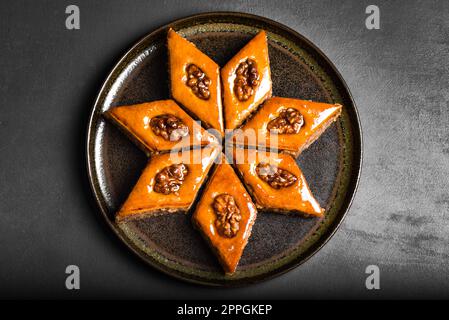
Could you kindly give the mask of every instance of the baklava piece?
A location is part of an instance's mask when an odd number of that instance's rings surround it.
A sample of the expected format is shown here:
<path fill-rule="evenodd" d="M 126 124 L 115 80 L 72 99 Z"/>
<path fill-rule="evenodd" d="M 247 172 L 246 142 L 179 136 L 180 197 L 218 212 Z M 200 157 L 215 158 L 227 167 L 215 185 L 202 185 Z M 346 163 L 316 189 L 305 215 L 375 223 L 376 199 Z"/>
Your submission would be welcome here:
<path fill-rule="evenodd" d="M 293 157 L 289 154 L 264 151 L 253 149 L 244 149 L 236 147 L 233 150 L 233 160 L 238 171 L 256 203 L 257 208 L 282 213 L 300 213 L 306 216 L 310 216 L 323 217 L 324 211 L 313 196 L 309 188 L 305 178 Z"/>
<path fill-rule="evenodd" d="M 233 169 L 222 155 L 222 162 L 217 165 L 205 189 L 194 213 L 192 217 L 193 223 L 207 241 L 215 253 L 226 273 L 232 273 L 235 271 L 251 233 L 252 227 L 255 221 L 257 214 L 256 208 L 252 201 L 250 196 L 245 189 Z"/>
<path fill-rule="evenodd" d="M 271 96 L 272 90 L 271 74 L 270 70 L 267 40 L 265 31 L 261 31 L 224 66 L 221 71 L 223 86 L 225 125 L 226 129 L 233 129 L 239 126 L 263 101 Z"/>
<path fill-rule="evenodd" d="M 241 128 L 234 133 L 233 140 L 237 145 L 254 146 L 266 146 L 264 147 L 284 150 L 297 156 L 318 138 L 340 115 L 342 110 L 342 106 L 338 104 L 330 104 L 287 98 L 273 97 L 265 102 L 255 115 Z"/>
<path fill-rule="evenodd" d="M 224 132 L 223 123 L 221 90 L 219 66 L 215 62 L 202 52 L 192 43 L 182 37 L 173 30 L 171 28 L 168 33 L 168 41 L 169 63 L 171 90 L 172 97 L 188 110 L 188 111 L 203 123 L 205 127 L 216 129 L 222 136 Z"/>
<path fill-rule="evenodd" d="M 198 124 L 172 100 L 162 100 L 148 103 L 144 103 L 135 105 L 115 107 L 105 113 L 105 116 L 110 119 L 142 149 L 147 155 L 157 152 L 167 152 L 186 147 L 199 146 L 203 146 L 217 143 L 216 138 L 205 130 Z"/>
<path fill-rule="evenodd" d="M 135 218 L 166 213 L 185 212 L 190 208 L 197 194 L 200 187 L 207 175 L 209 170 L 218 154 L 218 148 L 207 147 L 202 149 L 196 149 L 188 151 L 167 153 L 153 156 L 146 167 L 127 199 L 116 216 L 118 222 L 124 219 L 131 218 Z"/>

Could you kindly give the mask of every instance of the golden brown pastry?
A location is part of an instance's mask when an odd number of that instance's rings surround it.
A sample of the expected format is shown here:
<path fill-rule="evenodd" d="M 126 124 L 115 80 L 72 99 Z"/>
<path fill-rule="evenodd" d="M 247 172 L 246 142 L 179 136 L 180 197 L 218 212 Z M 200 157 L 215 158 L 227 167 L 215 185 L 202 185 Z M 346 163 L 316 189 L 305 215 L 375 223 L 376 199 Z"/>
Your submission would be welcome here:
<path fill-rule="evenodd" d="M 192 217 L 193 222 L 213 249 L 224 269 L 228 273 L 232 273 L 235 271 L 251 233 L 252 227 L 255 221 L 257 213 L 256 208 L 252 201 L 250 196 L 245 189 L 233 169 L 222 154 L 222 163 L 217 165 L 200 199 L 196 209 Z"/>
<path fill-rule="evenodd" d="M 218 65 L 194 45 L 170 29 L 167 37 L 169 60 L 171 95 L 180 105 L 171 100 L 158 101 L 130 106 L 115 107 L 105 113 L 148 154 L 152 156 L 142 174 L 116 216 L 116 221 L 120 224 L 128 219 L 187 211 L 193 207 L 192 222 L 212 248 L 226 273 L 231 274 L 235 272 L 249 239 L 257 214 L 257 209 L 285 213 L 295 213 L 320 218 L 324 216 L 324 210 L 313 196 L 301 171 L 293 157 L 285 152 L 298 155 L 319 137 L 341 113 L 342 106 L 287 98 L 272 97 L 272 84 L 266 32 L 262 30 L 240 50 L 220 71 Z M 224 129 L 239 130 L 233 132 L 230 149 L 233 159 L 234 168 L 226 160 L 219 147 L 217 138 L 202 128 L 195 127 L 193 119 L 199 119 L 205 128 L 214 128 L 223 136 Z M 222 161 L 215 166 L 201 195 L 197 195 L 217 157 Z M 280 152 L 255 150 L 259 146 L 284 150 Z M 245 139 L 250 130 L 253 140 Z M 172 151 L 190 147 L 189 151 Z M 223 90 L 223 111 L 222 106 L 221 90 Z M 197 206 L 192 206 L 197 197 Z"/>
<path fill-rule="evenodd" d="M 341 114 L 342 106 L 338 104 L 329 104 L 296 99 L 286 98 L 274 97 L 267 100 L 254 116 L 247 123 L 234 133 L 233 140 L 237 145 L 254 146 L 264 146 L 277 149 L 285 150 L 297 156 L 318 138 Z"/>
<path fill-rule="evenodd" d="M 118 213 L 115 220 L 119 221 L 126 218 L 132 218 L 163 213 L 186 211 L 190 208 L 197 194 L 200 187 L 219 152 L 217 148 L 209 147 L 181 152 L 167 153 L 153 156 L 150 160 L 130 194 Z"/>
<path fill-rule="evenodd" d="M 235 147 L 233 151 L 233 160 L 237 169 L 255 200 L 257 208 L 265 210 L 271 210 L 282 213 L 293 212 L 299 212 L 305 215 L 323 217 L 324 211 L 313 196 L 309 188 L 305 178 L 293 157 L 289 154 L 264 151 L 259 151 L 255 149 L 244 149 Z"/>
<path fill-rule="evenodd" d="M 272 87 L 267 40 L 265 31 L 261 31 L 226 64 L 221 70 L 221 74 L 223 85 L 223 89 L 225 124 L 226 129 L 233 129 L 237 127 L 266 99 L 271 97 Z"/>
<path fill-rule="evenodd" d="M 216 144 L 218 140 L 200 126 L 172 100 L 161 100 L 152 102 L 134 105 L 114 107 L 106 112 L 105 116 L 110 119 L 140 147 L 149 155 L 151 153 L 169 151 L 192 146 L 203 146 L 209 144 Z"/>
<path fill-rule="evenodd" d="M 170 29 L 168 33 L 168 45 L 171 93 L 174 99 L 187 109 L 192 114 L 197 118 L 208 128 L 215 128 L 222 136 L 224 132 L 222 110 L 222 106 L 221 89 L 219 67 L 213 60 L 199 50 L 196 46 L 179 35 L 174 30 Z"/>

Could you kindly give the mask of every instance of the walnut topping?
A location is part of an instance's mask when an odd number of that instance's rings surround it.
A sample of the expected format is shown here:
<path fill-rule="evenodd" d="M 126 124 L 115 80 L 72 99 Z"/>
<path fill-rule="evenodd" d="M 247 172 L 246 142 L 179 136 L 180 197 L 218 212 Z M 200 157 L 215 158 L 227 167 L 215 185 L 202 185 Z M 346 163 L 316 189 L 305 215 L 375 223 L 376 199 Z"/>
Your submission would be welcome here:
<path fill-rule="evenodd" d="M 219 195 L 215 197 L 213 204 L 213 208 L 217 216 L 215 223 L 217 229 L 219 234 L 225 237 L 231 238 L 236 236 L 236 235 L 239 230 L 239 223 L 241 219 L 240 211 L 235 201 L 234 197 L 228 194 L 224 193 Z"/>
<path fill-rule="evenodd" d="M 188 78 L 186 85 L 190 87 L 194 94 L 198 97 L 204 100 L 208 100 L 210 96 L 209 86 L 211 82 L 210 78 L 197 66 L 193 64 L 188 65 L 186 70 Z"/>
<path fill-rule="evenodd" d="M 297 110 L 293 108 L 289 108 L 285 109 L 282 109 L 278 117 L 272 120 L 268 123 L 267 128 L 270 132 L 278 134 L 295 134 L 299 132 L 301 128 L 304 124 L 304 119 L 301 113 Z"/>
<path fill-rule="evenodd" d="M 288 187 L 292 185 L 297 181 L 297 177 L 293 174 L 286 170 L 279 168 L 276 166 L 265 163 L 259 163 L 256 168 L 256 172 L 259 177 L 264 181 L 269 184 L 272 188 L 277 189 Z"/>
<path fill-rule="evenodd" d="M 240 101 L 245 101 L 249 99 L 254 93 L 254 89 L 259 85 L 259 76 L 256 63 L 253 59 L 248 59 L 241 63 L 240 63 L 236 71 L 236 77 L 234 83 L 234 90 L 237 97 Z"/>
<path fill-rule="evenodd" d="M 183 164 L 174 164 L 164 168 L 156 174 L 155 178 L 154 191 L 160 193 L 167 195 L 171 193 L 177 193 L 189 172 L 187 166 Z"/>
<path fill-rule="evenodd" d="M 166 140 L 171 141 L 178 141 L 189 134 L 189 129 L 180 118 L 170 114 L 163 114 L 152 118 L 150 122 L 150 126 L 152 130 L 156 135 L 161 136 Z"/>

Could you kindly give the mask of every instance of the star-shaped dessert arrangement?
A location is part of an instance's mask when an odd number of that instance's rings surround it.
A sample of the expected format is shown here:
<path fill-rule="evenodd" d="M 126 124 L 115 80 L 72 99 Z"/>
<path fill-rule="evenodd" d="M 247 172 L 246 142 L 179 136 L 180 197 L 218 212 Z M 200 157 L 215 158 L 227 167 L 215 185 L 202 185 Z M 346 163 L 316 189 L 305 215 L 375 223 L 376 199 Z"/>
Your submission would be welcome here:
<path fill-rule="evenodd" d="M 295 159 L 304 150 L 316 140 L 341 115 L 342 105 L 331 104 L 288 98 L 272 97 L 272 85 L 266 31 L 261 31 L 251 40 L 222 68 L 193 44 L 170 28 L 167 39 L 171 99 L 117 107 L 108 110 L 105 115 L 139 146 L 149 157 L 148 163 L 136 184 L 116 215 L 116 221 L 119 225 L 131 219 L 167 214 L 191 214 L 193 225 L 202 235 L 216 255 L 226 274 L 232 275 L 236 271 L 258 213 L 266 211 L 283 214 L 323 218 L 325 211 L 311 193 L 306 180 Z"/>

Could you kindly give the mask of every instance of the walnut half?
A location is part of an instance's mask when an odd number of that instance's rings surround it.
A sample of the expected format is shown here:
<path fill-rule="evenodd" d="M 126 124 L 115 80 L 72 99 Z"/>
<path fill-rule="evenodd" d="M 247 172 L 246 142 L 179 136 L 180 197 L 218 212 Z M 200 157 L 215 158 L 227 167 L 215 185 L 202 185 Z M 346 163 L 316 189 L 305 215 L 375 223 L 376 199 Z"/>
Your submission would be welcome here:
<path fill-rule="evenodd" d="M 259 74 L 257 69 L 257 65 L 255 61 L 251 59 L 247 59 L 247 60 L 239 64 L 236 70 L 236 77 L 234 83 L 234 91 L 239 101 L 245 101 L 249 99 L 254 93 L 254 91 L 259 84 Z"/>
<path fill-rule="evenodd" d="M 271 133 L 280 134 L 294 134 L 299 133 L 300 129 L 304 124 L 304 119 L 301 113 L 297 110 L 293 108 L 289 108 L 285 109 L 282 109 L 278 117 L 272 120 L 268 123 L 267 128 Z"/>
<path fill-rule="evenodd" d="M 166 195 L 172 193 L 177 193 L 189 172 L 187 166 L 183 164 L 174 164 L 164 168 L 156 174 L 155 179 L 155 183 L 153 188 L 155 192 L 161 193 Z"/>
<path fill-rule="evenodd" d="M 204 100 L 208 100 L 210 96 L 210 91 L 209 87 L 211 83 L 210 79 L 198 66 L 194 64 L 188 65 L 186 70 L 187 74 L 187 86 L 191 88 L 192 92 L 199 98 Z"/>
<path fill-rule="evenodd" d="M 256 172 L 260 179 L 261 179 L 270 185 L 272 188 L 277 189 L 288 187 L 292 185 L 297 181 L 297 177 L 293 174 L 288 171 L 266 163 L 259 163 L 256 168 Z"/>
<path fill-rule="evenodd" d="M 178 141 L 189 134 L 189 129 L 180 118 L 170 114 L 164 114 L 153 117 L 150 122 L 150 126 L 153 132 L 157 135 L 168 141 Z"/>
<path fill-rule="evenodd" d="M 213 208 L 217 216 L 215 223 L 217 229 L 219 234 L 226 237 L 231 238 L 236 236 L 239 229 L 239 223 L 241 219 L 241 214 L 239 209 L 235 201 L 234 197 L 228 194 L 224 193 L 219 195 L 215 197 L 213 204 Z"/>

